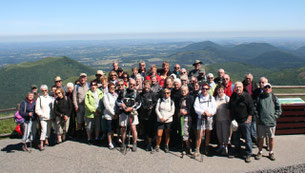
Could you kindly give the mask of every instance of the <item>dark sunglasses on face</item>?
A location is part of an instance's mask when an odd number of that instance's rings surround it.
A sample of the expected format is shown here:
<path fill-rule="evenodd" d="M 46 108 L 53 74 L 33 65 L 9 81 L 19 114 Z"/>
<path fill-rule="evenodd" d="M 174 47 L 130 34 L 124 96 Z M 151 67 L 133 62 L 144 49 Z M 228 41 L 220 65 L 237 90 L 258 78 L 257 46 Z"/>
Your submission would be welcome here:
<path fill-rule="evenodd" d="M 170 92 L 164 92 L 164 94 L 170 94 Z"/>
<path fill-rule="evenodd" d="M 202 88 L 202 90 L 209 90 L 209 88 Z"/>
<path fill-rule="evenodd" d="M 62 81 L 60 81 L 55 81 L 55 83 L 58 83 Z"/>

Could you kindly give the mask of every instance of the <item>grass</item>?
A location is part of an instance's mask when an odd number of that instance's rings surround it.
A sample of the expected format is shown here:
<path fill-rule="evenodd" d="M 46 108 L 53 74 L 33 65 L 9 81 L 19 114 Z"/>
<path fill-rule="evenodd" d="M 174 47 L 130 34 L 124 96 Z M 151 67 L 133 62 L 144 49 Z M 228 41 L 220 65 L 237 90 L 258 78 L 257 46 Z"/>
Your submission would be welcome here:
<path fill-rule="evenodd" d="M 8 133 L 12 133 L 14 130 L 16 126 L 16 124 L 14 120 L 14 118 L 10 118 L 12 119 L 0 120 L 0 134 Z M 0 114 L 0 117 L 4 117 L 12 115 L 16 112 L 15 111 L 11 111 L 9 112 L 5 112 Z"/>

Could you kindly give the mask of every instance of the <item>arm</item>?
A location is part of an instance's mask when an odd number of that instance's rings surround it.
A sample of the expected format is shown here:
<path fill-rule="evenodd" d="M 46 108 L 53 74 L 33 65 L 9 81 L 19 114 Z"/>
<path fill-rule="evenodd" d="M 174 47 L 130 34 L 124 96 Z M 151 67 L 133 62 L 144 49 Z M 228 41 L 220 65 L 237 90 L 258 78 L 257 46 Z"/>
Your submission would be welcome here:
<path fill-rule="evenodd" d="M 67 116 L 70 117 L 72 112 L 73 106 L 73 104 L 70 98 L 68 96 L 67 99 L 69 109 L 68 107 L 68 109 Z"/>
<path fill-rule="evenodd" d="M 110 105 L 109 98 L 108 94 L 105 94 L 104 98 L 103 96 L 103 103 L 106 110 L 108 111 L 113 115 L 115 115 L 114 108 L 111 108 Z"/>
<path fill-rule="evenodd" d="M 28 114 L 26 111 L 25 105 L 26 107 L 25 102 L 24 100 L 20 105 L 19 111 L 20 115 L 24 118 L 29 116 L 29 112 Z"/>
<path fill-rule="evenodd" d="M 77 94 L 77 84 L 74 89 L 73 96 L 73 103 L 76 109 L 78 109 L 77 96 L 78 92 Z"/>
<path fill-rule="evenodd" d="M 43 114 L 41 106 L 40 108 L 41 102 L 41 97 L 38 97 L 38 99 L 36 101 L 35 113 L 40 117 L 43 117 Z"/>
<path fill-rule="evenodd" d="M 248 107 L 247 110 L 248 108 L 248 118 L 246 122 L 247 123 L 249 123 L 252 119 L 252 117 L 254 113 L 254 106 L 253 101 L 249 94 L 247 94 L 248 105 L 247 103 Z"/>
<path fill-rule="evenodd" d="M 209 108 L 208 112 L 210 115 L 208 116 L 213 116 L 215 114 L 217 109 L 216 108 L 216 102 L 214 98 L 215 97 L 212 97 L 211 101 L 210 105 L 211 103 L 211 107 Z"/>
<path fill-rule="evenodd" d="M 61 115 L 61 111 L 60 113 L 58 103 L 55 102 L 57 102 L 55 99 L 54 104 L 54 111 L 53 111 L 55 115 L 56 116 L 60 117 Z"/>
<path fill-rule="evenodd" d="M 201 96 L 197 97 L 196 98 L 194 104 L 194 109 L 197 115 L 201 116 L 204 112 L 204 110 L 200 108 L 199 97 Z"/>
<path fill-rule="evenodd" d="M 171 109 L 169 118 L 173 116 L 175 112 L 175 104 L 173 100 L 171 100 Z"/>
<path fill-rule="evenodd" d="M 139 94 L 138 94 L 135 101 L 137 102 L 132 106 L 134 111 L 138 110 L 141 106 L 141 102 Z"/>
<path fill-rule="evenodd" d="M 155 111 L 157 115 L 160 120 L 163 119 L 163 115 L 160 113 L 159 109 L 161 100 L 159 99 L 158 98 L 157 104 L 155 110 Z"/>
<path fill-rule="evenodd" d="M 275 98 L 275 117 L 276 119 L 279 118 L 282 113 L 281 105 L 278 98 L 276 96 Z"/>

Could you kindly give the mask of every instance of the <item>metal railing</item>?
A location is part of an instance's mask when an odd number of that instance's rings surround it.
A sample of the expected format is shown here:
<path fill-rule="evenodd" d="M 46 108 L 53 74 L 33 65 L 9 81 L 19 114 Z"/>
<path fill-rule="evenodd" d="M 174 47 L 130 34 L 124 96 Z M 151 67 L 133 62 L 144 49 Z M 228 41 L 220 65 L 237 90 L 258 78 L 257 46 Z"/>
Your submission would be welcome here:
<path fill-rule="evenodd" d="M 271 87 L 274 89 L 304 89 L 305 89 L 305 87 L 305 86 L 285 86 L 275 85 Z M 287 97 L 292 96 L 305 96 L 305 90 L 304 91 L 304 93 L 273 93 L 277 96 L 289 96 Z"/>

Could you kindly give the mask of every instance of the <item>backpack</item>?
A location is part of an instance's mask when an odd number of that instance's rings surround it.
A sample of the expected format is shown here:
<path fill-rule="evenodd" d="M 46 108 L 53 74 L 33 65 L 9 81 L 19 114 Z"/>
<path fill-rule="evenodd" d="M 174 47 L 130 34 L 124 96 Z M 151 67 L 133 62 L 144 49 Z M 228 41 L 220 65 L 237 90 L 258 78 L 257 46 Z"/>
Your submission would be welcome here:
<path fill-rule="evenodd" d="M 20 114 L 19 110 L 18 109 L 14 115 L 14 119 L 16 124 L 22 124 L 25 120 Z M 25 105 L 24 112 L 26 112 L 26 102 L 24 102 Z"/>

